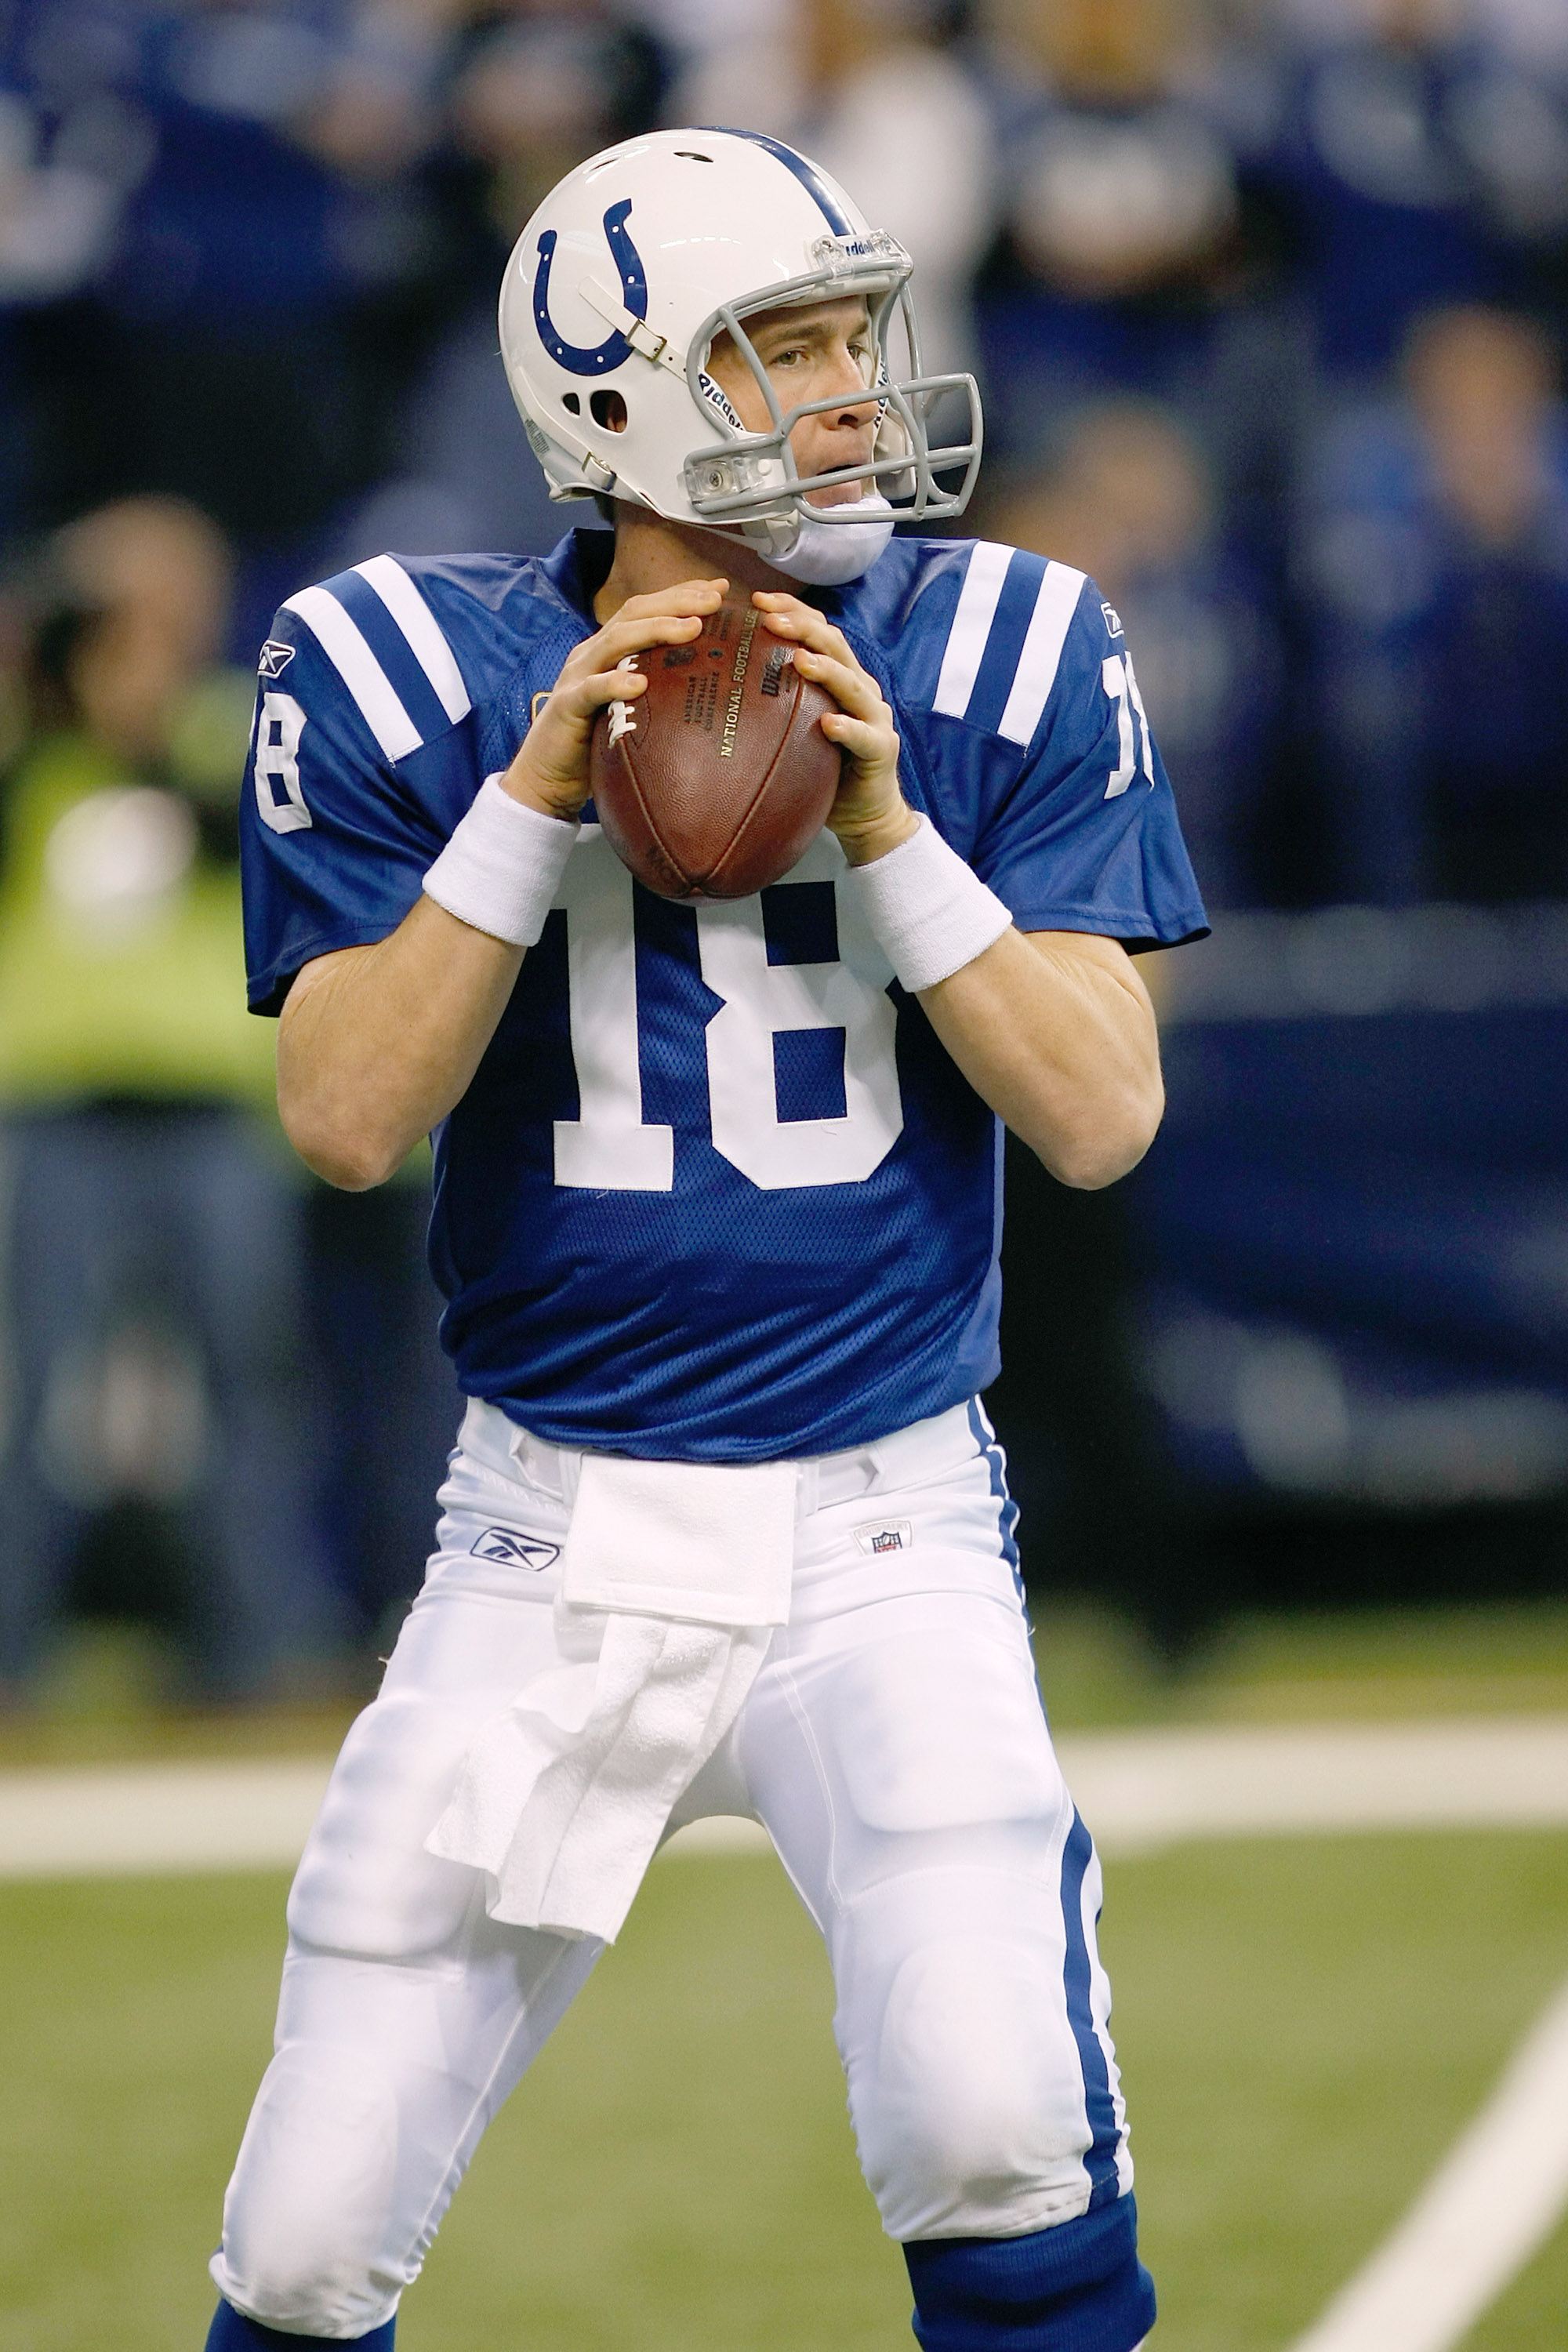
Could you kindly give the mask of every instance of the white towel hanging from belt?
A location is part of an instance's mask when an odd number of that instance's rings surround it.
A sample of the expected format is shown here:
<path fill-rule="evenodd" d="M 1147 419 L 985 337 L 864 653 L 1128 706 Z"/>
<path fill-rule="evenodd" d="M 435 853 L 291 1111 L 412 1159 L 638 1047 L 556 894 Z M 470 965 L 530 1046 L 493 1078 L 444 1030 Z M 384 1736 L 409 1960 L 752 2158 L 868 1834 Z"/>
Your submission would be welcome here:
<path fill-rule="evenodd" d="M 452 1800 L 426 1843 L 430 1853 L 487 1871 L 492 1883 L 487 1908 L 496 1919 L 562 1934 L 615 1940 L 676 1801 L 733 1723 L 777 1628 L 789 1619 L 797 1475 L 793 1462 L 738 1466 L 649 1462 L 584 1453 L 563 1559 L 555 1623 L 564 1664 L 532 1679 L 468 1750 Z"/>

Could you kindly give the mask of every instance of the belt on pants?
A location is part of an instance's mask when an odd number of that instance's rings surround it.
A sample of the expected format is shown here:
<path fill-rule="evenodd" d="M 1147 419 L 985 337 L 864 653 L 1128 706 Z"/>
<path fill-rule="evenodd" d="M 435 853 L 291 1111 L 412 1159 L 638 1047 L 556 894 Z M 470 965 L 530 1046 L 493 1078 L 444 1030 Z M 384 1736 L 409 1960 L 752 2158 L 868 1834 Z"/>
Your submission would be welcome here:
<path fill-rule="evenodd" d="M 825 1454 L 795 1457 L 798 1478 L 797 1515 L 804 1518 L 817 1509 L 919 1483 L 971 1461 L 982 1448 L 967 1402 L 917 1422 L 861 1446 Z M 557 1445 L 512 1423 L 495 1406 L 475 1399 L 468 1405 L 460 1437 L 463 1449 L 499 1467 L 505 1462 L 514 1465 L 533 1485 L 570 1504 L 574 1496 L 583 1449 Z"/>

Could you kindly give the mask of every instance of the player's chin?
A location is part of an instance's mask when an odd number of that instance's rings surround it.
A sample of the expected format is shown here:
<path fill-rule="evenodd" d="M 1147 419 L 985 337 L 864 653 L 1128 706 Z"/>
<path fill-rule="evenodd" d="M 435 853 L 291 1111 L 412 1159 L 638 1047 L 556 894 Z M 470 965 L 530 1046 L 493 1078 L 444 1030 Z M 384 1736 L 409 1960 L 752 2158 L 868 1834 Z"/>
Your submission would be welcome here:
<path fill-rule="evenodd" d="M 806 493 L 805 502 L 820 511 L 838 506 L 858 504 L 869 493 L 868 478 L 858 481 L 837 484 Z"/>

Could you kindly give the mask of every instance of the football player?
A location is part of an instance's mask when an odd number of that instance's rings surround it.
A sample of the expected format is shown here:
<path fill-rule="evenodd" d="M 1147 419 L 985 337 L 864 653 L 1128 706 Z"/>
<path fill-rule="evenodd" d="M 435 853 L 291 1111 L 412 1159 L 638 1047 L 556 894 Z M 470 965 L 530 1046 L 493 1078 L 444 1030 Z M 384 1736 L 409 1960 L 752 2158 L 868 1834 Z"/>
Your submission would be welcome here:
<path fill-rule="evenodd" d="M 467 1408 L 427 1574 L 374 1703 L 353 1727 L 294 1885 L 278 2036 L 225 2205 L 214 2352 L 313 2338 L 390 2347 L 396 2310 L 482 2132 L 583 1984 L 661 1834 L 713 1812 L 760 1819 L 827 1944 L 858 2155 L 887 2231 L 904 2246 L 926 2352 L 1131 2352 L 1153 2321 L 1097 1936 L 1100 1866 L 1056 1764 L 1032 1670 L 1004 1460 L 977 1397 L 996 1372 L 1001 1120 L 1069 1185 L 1110 1183 L 1146 1150 L 1163 1108 L 1154 1022 L 1130 950 L 1192 938 L 1205 921 L 1117 616 L 1079 572 L 996 545 L 892 533 L 962 508 L 980 455 L 978 404 L 968 378 L 921 378 L 905 253 L 806 159 L 759 134 L 706 129 L 637 138 L 574 170 L 524 230 L 501 294 L 501 351 L 531 445 L 558 498 L 600 498 L 616 527 L 569 535 L 549 558 L 376 559 L 289 599 L 263 651 L 246 855 L 252 1005 L 279 1017 L 280 1108 L 305 1160 L 339 1185 L 378 1183 L 427 1130 L 437 1139 L 432 1258 Z M 724 593 L 750 593 L 765 627 L 833 698 L 845 778 L 826 832 L 777 887 L 741 903 L 674 905 L 636 887 L 584 807 L 595 713 L 644 691 L 647 657 L 689 642 Z"/>

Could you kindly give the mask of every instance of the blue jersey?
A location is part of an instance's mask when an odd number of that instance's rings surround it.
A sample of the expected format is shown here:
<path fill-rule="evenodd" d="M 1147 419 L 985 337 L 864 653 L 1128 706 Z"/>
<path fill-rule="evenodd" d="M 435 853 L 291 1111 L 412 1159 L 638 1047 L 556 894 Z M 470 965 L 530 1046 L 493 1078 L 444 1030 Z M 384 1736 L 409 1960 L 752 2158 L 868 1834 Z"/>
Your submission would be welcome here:
<path fill-rule="evenodd" d="M 970 1397 L 997 1372 L 1000 1132 L 837 887 L 845 861 L 826 832 L 784 881 L 748 900 L 689 908 L 647 894 L 613 856 L 589 809 L 557 901 L 468 1091 L 437 1135 L 431 1265 L 448 1302 L 441 1331 L 463 1387 L 552 1442 L 668 1458 L 743 1461 L 849 1448 Z M 303 963 L 392 931 L 486 775 L 506 769 L 569 651 L 594 631 L 590 599 L 608 561 L 608 534 L 581 532 L 542 562 L 497 556 L 373 561 L 288 600 L 264 653 L 244 845 L 251 1004 L 274 1013 Z M 1021 929 L 1085 930 L 1145 945 L 1194 936 L 1205 919 L 1116 615 L 1078 571 L 991 544 L 897 540 L 862 582 L 819 598 L 889 700 L 902 741 L 903 792 L 1005 901 Z"/>

